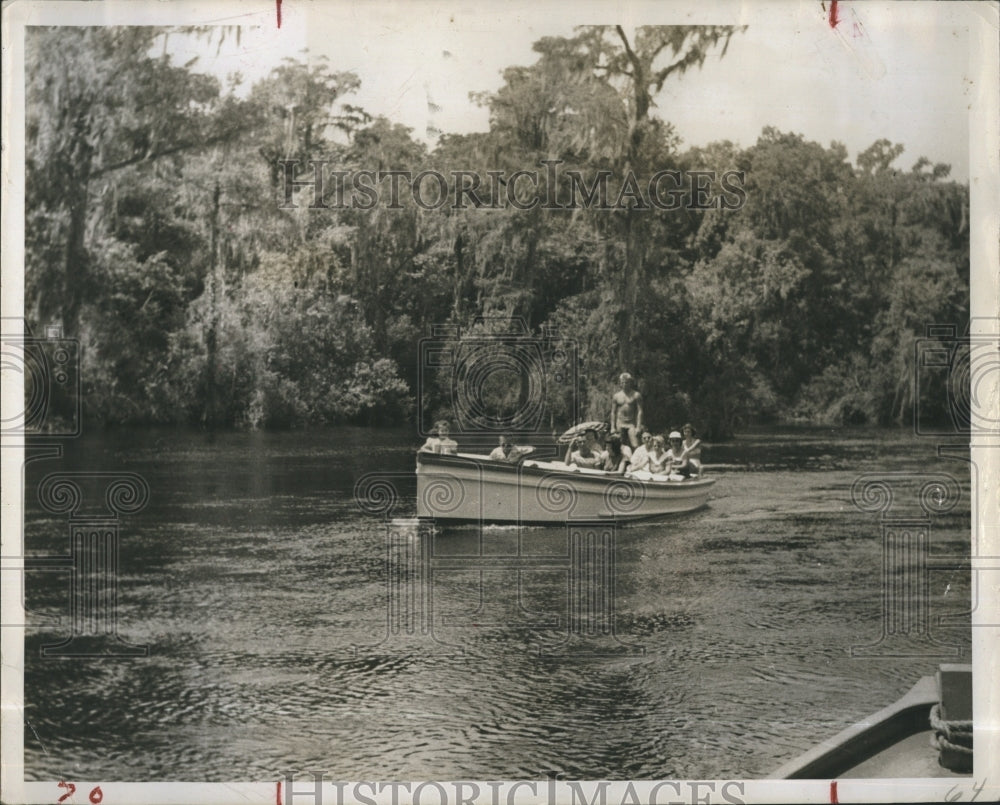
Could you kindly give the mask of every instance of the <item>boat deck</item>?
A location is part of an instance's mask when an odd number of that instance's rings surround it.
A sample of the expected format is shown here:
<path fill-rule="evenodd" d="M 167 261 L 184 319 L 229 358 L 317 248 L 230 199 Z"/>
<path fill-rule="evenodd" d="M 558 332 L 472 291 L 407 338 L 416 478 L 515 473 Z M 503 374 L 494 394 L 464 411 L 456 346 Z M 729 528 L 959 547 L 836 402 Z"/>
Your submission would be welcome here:
<path fill-rule="evenodd" d="M 932 731 L 928 729 L 909 736 L 891 745 L 872 757 L 846 770 L 838 776 L 846 779 L 918 778 L 969 777 L 970 775 L 952 771 L 940 765 L 938 761 L 938 751 L 931 745 Z"/>
<path fill-rule="evenodd" d="M 931 743 L 932 731 L 930 723 L 931 708 L 940 701 L 938 682 L 933 676 L 922 677 L 899 701 L 851 726 L 778 769 L 772 776 L 776 779 L 866 779 L 967 777 L 971 775 L 952 771 L 939 764 L 939 752 Z M 942 669 L 961 667 L 944 665 Z"/>

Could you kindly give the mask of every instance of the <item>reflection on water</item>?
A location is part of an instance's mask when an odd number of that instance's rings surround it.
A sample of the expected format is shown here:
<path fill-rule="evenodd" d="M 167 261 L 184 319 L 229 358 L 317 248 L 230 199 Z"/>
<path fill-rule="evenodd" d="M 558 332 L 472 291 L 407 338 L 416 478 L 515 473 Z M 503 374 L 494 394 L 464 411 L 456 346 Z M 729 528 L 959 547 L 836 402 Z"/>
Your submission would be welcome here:
<path fill-rule="evenodd" d="M 616 534 L 612 635 L 598 635 L 603 654 L 587 653 L 569 635 L 572 596 L 566 528 L 466 527 L 407 537 L 427 561 L 426 630 L 393 632 L 388 536 L 405 529 L 361 514 L 351 498 L 356 479 L 371 471 L 399 473 L 401 518 L 414 514 L 413 441 L 406 433 L 341 429 L 317 433 L 204 435 L 169 432 L 116 433 L 70 445 L 66 458 L 29 465 L 31 489 L 49 472 L 73 469 L 129 470 L 147 478 L 153 495 L 145 511 L 122 520 L 118 595 L 120 632 L 130 642 L 151 647 L 146 660 L 41 659 L 40 646 L 66 636 L 66 573 L 28 572 L 31 627 L 26 634 L 26 776 L 35 779 L 199 780 L 278 779 L 291 770 L 322 770 L 331 779 L 641 778 L 759 776 L 861 717 L 891 702 L 936 666 L 938 659 L 851 659 L 850 646 L 874 643 L 882 631 L 881 534 L 877 517 L 851 505 L 850 486 L 861 472 L 948 472 L 960 481 L 964 499 L 953 512 L 933 519 L 930 551 L 953 555 L 969 551 L 968 465 L 936 458 L 935 446 L 902 433 L 867 431 L 761 432 L 705 451 L 718 482 L 707 510 L 623 529 Z M 50 555 L 67 552 L 66 521 L 39 509 L 31 491 L 27 503 L 26 552 Z M 930 574 L 930 615 L 959 614 L 969 607 L 968 572 L 944 569 Z M 968 616 L 936 630 L 939 640 L 968 649 Z"/>

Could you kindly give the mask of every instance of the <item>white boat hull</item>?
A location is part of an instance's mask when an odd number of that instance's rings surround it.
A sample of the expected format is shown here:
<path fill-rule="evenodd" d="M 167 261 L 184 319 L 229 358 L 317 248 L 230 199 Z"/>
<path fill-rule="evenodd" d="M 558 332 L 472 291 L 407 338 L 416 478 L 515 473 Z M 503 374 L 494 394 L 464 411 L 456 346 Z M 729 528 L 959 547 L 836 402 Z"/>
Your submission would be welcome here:
<path fill-rule="evenodd" d="M 516 465 L 491 460 L 484 456 L 472 454 L 445 455 L 422 453 L 417 457 L 417 516 L 441 520 L 498 523 L 563 523 L 574 520 L 601 520 L 630 521 L 696 510 L 706 504 L 714 478 L 673 482 L 642 481 L 592 470 L 570 470 L 559 462 L 526 461 Z"/>

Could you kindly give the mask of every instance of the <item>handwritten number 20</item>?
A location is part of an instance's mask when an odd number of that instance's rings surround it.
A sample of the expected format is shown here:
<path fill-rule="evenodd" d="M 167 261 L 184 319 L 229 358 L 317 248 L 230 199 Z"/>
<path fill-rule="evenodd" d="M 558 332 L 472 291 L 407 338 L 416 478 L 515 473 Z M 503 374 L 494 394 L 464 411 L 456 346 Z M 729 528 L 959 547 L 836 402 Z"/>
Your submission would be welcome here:
<path fill-rule="evenodd" d="M 58 787 L 67 789 L 67 792 L 57 800 L 58 804 L 63 802 L 75 793 L 76 787 L 74 783 L 68 783 L 64 781 L 59 781 Z M 95 805 L 99 805 L 103 799 L 103 793 L 100 786 L 96 786 L 88 795 L 89 801 Z"/>

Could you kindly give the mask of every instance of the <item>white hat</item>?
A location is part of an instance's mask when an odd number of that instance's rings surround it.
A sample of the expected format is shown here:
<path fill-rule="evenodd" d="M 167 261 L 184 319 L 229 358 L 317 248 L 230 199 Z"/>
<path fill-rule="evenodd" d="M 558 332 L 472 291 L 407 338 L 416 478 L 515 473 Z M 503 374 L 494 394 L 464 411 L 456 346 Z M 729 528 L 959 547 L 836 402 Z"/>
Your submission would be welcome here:
<path fill-rule="evenodd" d="M 668 439 L 672 440 L 673 439 L 680 439 L 682 438 L 681 434 L 677 431 L 673 431 L 669 434 Z"/>

